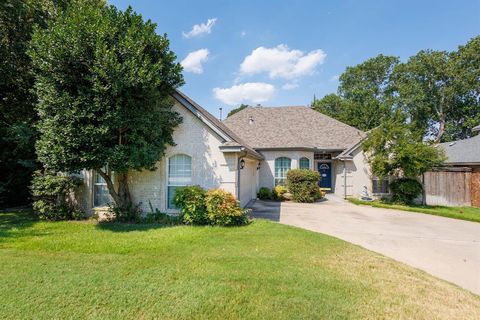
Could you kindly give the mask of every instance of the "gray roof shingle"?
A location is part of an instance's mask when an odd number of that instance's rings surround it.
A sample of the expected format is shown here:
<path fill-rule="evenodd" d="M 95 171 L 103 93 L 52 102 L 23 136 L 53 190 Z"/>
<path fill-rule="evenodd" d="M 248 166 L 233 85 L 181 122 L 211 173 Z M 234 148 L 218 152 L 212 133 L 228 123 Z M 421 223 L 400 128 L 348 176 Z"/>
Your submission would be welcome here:
<path fill-rule="evenodd" d="M 445 153 L 447 157 L 446 164 L 469 164 L 476 163 L 480 164 L 480 134 L 475 136 L 467 139 L 454 141 L 455 142 L 448 142 L 439 144 L 439 147 L 445 150 Z"/>
<path fill-rule="evenodd" d="M 344 150 L 361 140 L 365 136 L 364 132 L 316 111 L 308 107 L 302 106 L 289 106 L 285 107 L 249 107 L 238 112 L 224 120 L 224 124 L 232 131 L 252 147 L 256 149 L 295 148 L 302 148 L 332 150 Z"/>

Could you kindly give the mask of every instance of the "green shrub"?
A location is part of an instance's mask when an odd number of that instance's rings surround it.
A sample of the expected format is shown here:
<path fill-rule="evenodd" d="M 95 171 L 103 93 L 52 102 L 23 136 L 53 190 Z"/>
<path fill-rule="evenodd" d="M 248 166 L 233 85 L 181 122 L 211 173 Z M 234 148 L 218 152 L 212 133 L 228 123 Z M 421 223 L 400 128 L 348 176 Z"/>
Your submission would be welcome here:
<path fill-rule="evenodd" d="M 142 217 L 141 222 L 144 223 L 152 224 L 173 225 L 177 225 L 180 221 L 179 217 L 167 214 L 168 213 L 162 212 L 156 208 L 154 210 L 153 206 L 149 200 L 150 213 L 149 211 L 145 216 Z"/>
<path fill-rule="evenodd" d="M 206 200 L 206 205 L 209 223 L 213 225 L 230 226 L 247 224 L 248 220 L 247 215 L 248 211 L 241 208 L 238 200 L 229 192 L 219 189 L 212 189 L 207 192 L 205 200 Z"/>
<path fill-rule="evenodd" d="M 292 195 L 292 199 L 297 202 L 314 202 L 321 198 L 321 192 L 318 183 L 320 179 L 320 176 L 318 172 L 306 169 L 293 169 L 288 171 L 287 176 L 287 187 L 289 191 Z"/>
<path fill-rule="evenodd" d="M 273 199 L 278 200 L 280 201 L 285 200 L 284 195 L 284 194 L 288 192 L 288 188 L 282 185 L 276 185 L 272 190 Z"/>
<path fill-rule="evenodd" d="M 397 203 L 406 204 L 412 204 L 414 199 L 418 197 L 422 193 L 423 189 L 422 184 L 415 179 L 411 178 L 399 178 L 390 183 L 390 189 L 392 192 L 392 201 Z"/>
<path fill-rule="evenodd" d="M 82 180 L 76 177 L 64 175 L 52 172 L 46 172 L 36 171 L 34 174 L 32 179 L 31 190 L 34 200 L 33 205 L 33 209 L 40 218 L 46 220 L 60 220 L 79 219 L 84 218 L 84 214 L 71 199 L 70 194 L 72 192 L 82 184 Z"/>
<path fill-rule="evenodd" d="M 265 187 L 261 187 L 258 192 L 257 195 L 258 198 L 262 200 L 267 200 L 272 199 L 272 193 L 270 189 Z"/>
<path fill-rule="evenodd" d="M 139 205 L 131 204 L 127 206 L 117 206 L 113 203 L 110 207 L 110 211 L 114 214 L 112 216 L 108 217 L 108 221 L 112 222 L 133 223 L 138 223 L 142 222 L 142 213 Z"/>
<path fill-rule="evenodd" d="M 180 218 L 182 222 L 186 224 L 203 225 L 208 223 L 208 219 L 207 214 L 205 201 L 206 191 L 199 186 L 185 186 L 177 189 L 173 201 L 175 205 L 179 208 L 181 213 Z"/>

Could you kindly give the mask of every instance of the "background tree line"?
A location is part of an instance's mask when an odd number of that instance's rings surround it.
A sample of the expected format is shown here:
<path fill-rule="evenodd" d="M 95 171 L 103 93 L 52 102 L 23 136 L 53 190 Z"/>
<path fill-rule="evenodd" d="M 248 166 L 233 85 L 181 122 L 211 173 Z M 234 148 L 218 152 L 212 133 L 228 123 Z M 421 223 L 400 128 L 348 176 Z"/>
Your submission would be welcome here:
<path fill-rule="evenodd" d="M 353 67 L 348 67 L 339 79 L 338 94 L 329 94 L 319 100 L 314 99 L 311 106 L 318 111 L 365 131 L 376 127 L 388 120 L 394 118 L 399 122 L 404 123 L 422 139 L 432 140 L 436 142 L 441 142 L 467 138 L 472 135 L 471 129 L 480 123 L 480 35 L 452 52 L 428 50 L 423 50 L 402 63 L 398 57 L 379 55 Z"/>
<path fill-rule="evenodd" d="M 43 29 L 65 9 L 70 1 L 66 0 L 2 0 L 0 4 L 0 139 L 0 206 L 22 204 L 26 202 L 29 196 L 29 186 L 33 171 L 38 167 L 35 152 L 35 142 L 37 135 L 35 124 L 38 118 L 35 109 L 36 95 L 33 89 L 34 83 L 34 73 L 31 59 L 27 52 L 34 28 Z"/>

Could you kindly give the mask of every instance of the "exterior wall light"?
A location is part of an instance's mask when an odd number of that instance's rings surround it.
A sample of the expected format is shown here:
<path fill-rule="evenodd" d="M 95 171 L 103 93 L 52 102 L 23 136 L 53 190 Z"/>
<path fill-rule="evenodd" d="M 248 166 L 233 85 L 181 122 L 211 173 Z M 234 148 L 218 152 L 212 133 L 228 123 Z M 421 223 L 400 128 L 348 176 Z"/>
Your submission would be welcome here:
<path fill-rule="evenodd" d="M 245 161 L 243 158 L 240 162 L 240 169 L 244 169 L 245 165 Z"/>

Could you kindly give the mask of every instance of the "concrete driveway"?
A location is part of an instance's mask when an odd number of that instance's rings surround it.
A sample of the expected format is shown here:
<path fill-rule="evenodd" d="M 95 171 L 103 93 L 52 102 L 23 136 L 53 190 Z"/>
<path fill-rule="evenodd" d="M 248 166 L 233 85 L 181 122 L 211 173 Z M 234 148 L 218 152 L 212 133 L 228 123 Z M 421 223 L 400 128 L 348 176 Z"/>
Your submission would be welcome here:
<path fill-rule="evenodd" d="M 456 284 L 475 293 L 480 295 L 480 223 L 470 222 L 417 213 L 354 205 L 330 195 L 325 201 L 312 204 L 304 204 L 285 202 L 256 201 L 252 207 L 254 217 L 264 218 L 326 234 L 348 241 L 425 271 L 433 275 Z"/>

